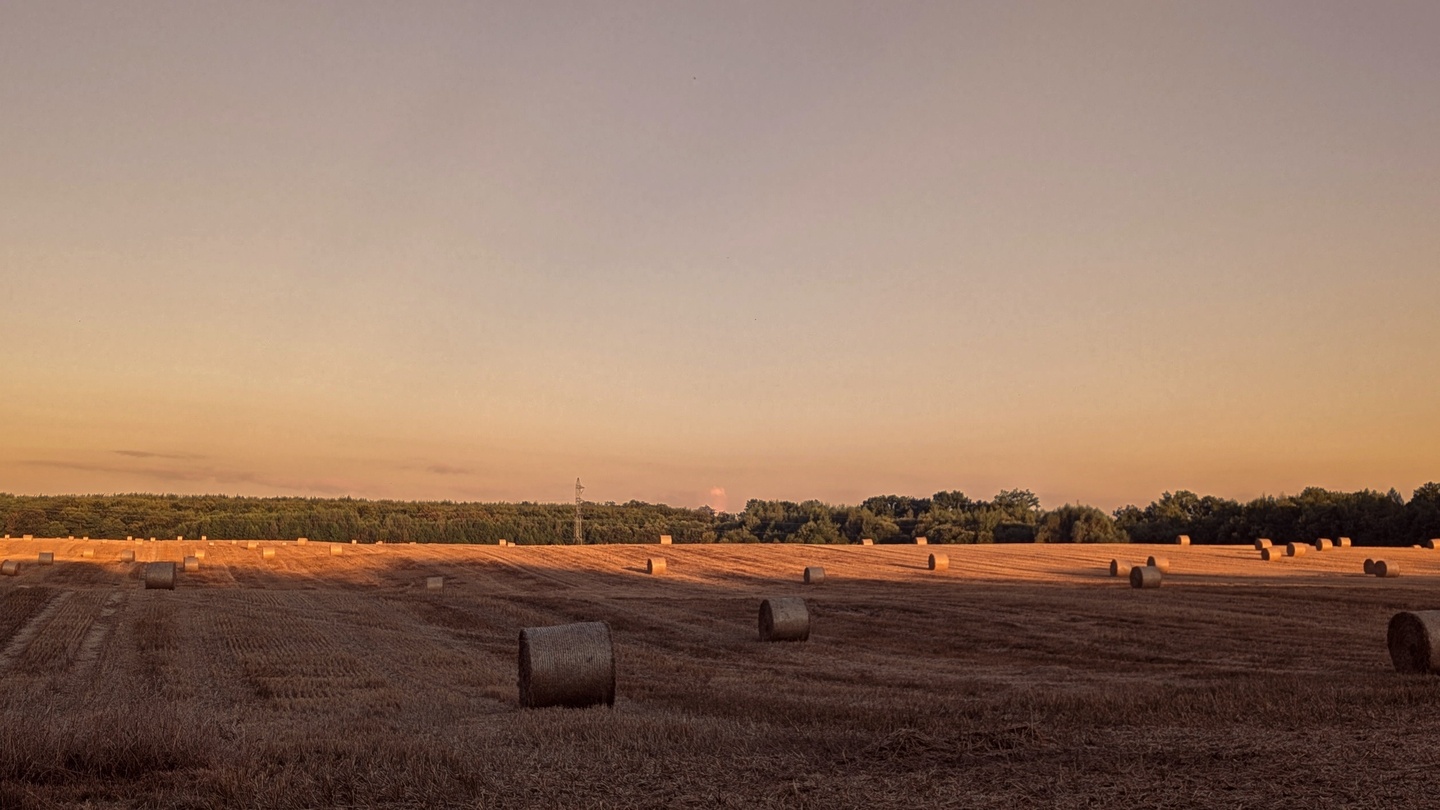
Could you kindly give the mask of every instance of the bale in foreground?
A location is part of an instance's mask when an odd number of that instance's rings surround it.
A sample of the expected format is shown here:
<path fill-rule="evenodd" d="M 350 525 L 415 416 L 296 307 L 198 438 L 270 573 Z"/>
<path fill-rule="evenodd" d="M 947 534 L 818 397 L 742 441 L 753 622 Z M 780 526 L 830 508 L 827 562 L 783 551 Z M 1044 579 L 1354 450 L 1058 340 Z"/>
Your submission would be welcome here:
<path fill-rule="evenodd" d="M 930 554 L 928 560 L 928 569 L 934 571 L 942 571 L 948 569 L 948 556 L 943 554 Z"/>
<path fill-rule="evenodd" d="M 1440 611 L 1397 612 L 1389 621 L 1387 633 L 1387 643 L 1392 661 L 1397 672 L 1409 674 L 1421 674 L 1440 673 L 1440 627 Z"/>
<path fill-rule="evenodd" d="M 1385 560 L 1376 560 L 1373 565 L 1373 572 L 1376 577 L 1383 578 L 1394 578 L 1399 576 L 1399 568 L 1397 564 L 1392 562 L 1387 563 Z"/>
<path fill-rule="evenodd" d="M 610 627 L 606 622 L 588 622 L 546 627 L 524 628 L 519 635 L 519 667 L 518 687 L 520 704 L 530 709 L 552 706 L 582 707 L 602 704 L 613 707 L 615 696 L 615 662 Z"/>
<path fill-rule="evenodd" d="M 647 573 L 652 575 L 665 574 L 668 566 L 665 558 L 647 558 Z"/>
<path fill-rule="evenodd" d="M 146 565 L 144 577 L 144 589 L 163 589 L 174 590 L 176 578 L 176 564 L 172 562 L 153 562 Z"/>
<path fill-rule="evenodd" d="M 54 561 L 54 552 L 38 552 L 38 565 L 52 565 Z"/>
<path fill-rule="evenodd" d="M 803 598 L 796 597 L 782 597 L 762 600 L 759 612 L 758 628 L 759 638 L 761 642 L 782 641 L 807 641 L 810 633 L 810 623 L 807 606 Z"/>
<path fill-rule="evenodd" d="M 823 567 L 813 566 L 804 568 L 803 577 L 804 584 L 818 584 L 824 581 L 825 575 Z"/>
<path fill-rule="evenodd" d="M 1130 572 L 1130 583 L 1133 588 L 1140 589 L 1157 588 L 1161 586 L 1162 578 L 1162 570 L 1153 566 L 1133 567 Z"/>
<path fill-rule="evenodd" d="M 18 561 L 12 560 L 4 560 L 0 565 L 0 575 L 9 576 L 14 576 L 18 575 L 20 565 Z"/>

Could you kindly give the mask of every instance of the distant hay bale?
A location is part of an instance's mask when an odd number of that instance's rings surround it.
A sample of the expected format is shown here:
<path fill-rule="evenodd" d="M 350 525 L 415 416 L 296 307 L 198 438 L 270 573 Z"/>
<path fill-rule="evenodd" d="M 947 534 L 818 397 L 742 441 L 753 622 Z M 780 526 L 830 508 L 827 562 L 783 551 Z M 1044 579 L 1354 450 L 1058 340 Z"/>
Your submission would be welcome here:
<path fill-rule="evenodd" d="M 181 542 L 184 540 L 183 535 L 181 535 L 176 537 L 176 541 Z"/>
<path fill-rule="evenodd" d="M 928 568 L 932 571 L 940 571 L 947 570 L 949 565 L 948 556 L 944 554 L 937 554 L 931 553 L 928 559 Z"/>
<path fill-rule="evenodd" d="M 861 546 L 874 546 L 874 540 L 870 538 L 865 538 L 860 541 Z"/>
<path fill-rule="evenodd" d="M 126 536 L 126 542 L 132 542 L 134 538 L 132 537 L 134 536 Z"/>
<path fill-rule="evenodd" d="M 54 559 L 54 552 L 38 552 L 38 565 L 53 565 Z"/>
<path fill-rule="evenodd" d="M 273 559 L 276 553 L 275 549 L 272 547 L 265 547 L 261 552 L 262 559 Z"/>
<path fill-rule="evenodd" d="M 1375 560 L 1373 567 L 1374 576 L 1381 578 L 1393 578 L 1398 577 L 1400 573 L 1398 564 L 1381 560 Z"/>
<path fill-rule="evenodd" d="M 9 576 L 17 576 L 20 568 L 20 561 L 13 560 L 4 560 L 0 565 L 0 575 Z"/>
<path fill-rule="evenodd" d="M 208 536 L 204 535 L 203 534 L 200 538 L 201 543 L 202 542 L 208 542 Z"/>
<path fill-rule="evenodd" d="M 119 562 L 135 562 L 135 551 L 128 549 L 120 551 Z"/>
<path fill-rule="evenodd" d="M 206 551 L 203 549 L 198 549 L 193 552 L 193 556 L 200 560 L 204 560 L 206 557 Z"/>
<path fill-rule="evenodd" d="M 1151 565 L 1132 568 L 1129 574 L 1131 587 L 1137 589 L 1157 588 L 1161 586 L 1162 580 L 1162 570 Z"/>
<path fill-rule="evenodd" d="M 200 567 L 199 559 L 192 555 L 184 557 L 183 562 L 183 570 L 188 573 L 198 571 Z"/>
<path fill-rule="evenodd" d="M 444 586 L 444 576 L 431 576 L 426 578 L 426 590 L 441 590 Z"/>
<path fill-rule="evenodd" d="M 1147 557 L 1146 567 L 1154 568 L 1163 573 L 1169 573 L 1170 565 L 1168 558 L 1152 556 Z M 1133 578 L 1133 570 L 1132 575 Z"/>
<path fill-rule="evenodd" d="M 665 558 L 656 558 L 647 558 L 646 569 L 648 574 L 655 575 L 667 573 L 667 562 Z"/>
<path fill-rule="evenodd" d="M 358 540 L 354 539 L 353 539 L 349 542 L 352 544 L 358 544 Z"/>
<path fill-rule="evenodd" d="M 1422 541 L 1421 547 L 1430 550 L 1434 550 L 1438 547 L 1440 547 L 1440 538 L 1433 538 Z"/>
<path fill-rule="evenodd" d="M 302 537 L 298 538 L 294 541 L 298 544 L 304 544 L 308 543 L 308 538 Z"/>
<path fill-rule="evenodd" d="M 66 539 L 72 541 L 76 539 L 73 535 L 68 535 Z"/>
<path fill-rule="evenodd" d="M 1336 544 L 1340 548 L 1348 548 L 1352 547 L 1352 539 L 1348 537 L 1339 537 Z"/>
<path fill-rule="evenodd" d="M 807 641 L 810 634 L 810 622 L 807 605 L 802 597 L 780 597 L 763 600 L 760 606 L 758 626 L 759 640 L 763 642 L 790 641 Z"/>
<path fill-rule="evenodd" d="M 915 538 L 915 545 L 928 545 L 928 538 L 925 536 L 919 536 Z"/>
<path fill-rule="evenodd" d="M 254 550 L 258 547 L 258 543 L 254 541 L 246 541 L 246 550 Z"/>
<path fill-rule="evenodd" d="M 1333 549 L 1334 548 L 1334 544 L 1333 540 L 1326 538 L 1319 538 L 1315 543 L 1316 550 L 1321 552 Z"/>
<path fill-rule="evenodd" d="M 1259 538 L 1254 543 L 1254 549 L 1259 550 L 1269 548 L 1273 545 L 1271 540 L 1267 538 Z"/>
<path fill-rule="evenodd" d="M 499 538 L 496 544 L 502 547 L 508 545 L 508 540 L 504 538 Z"/>
<path fill-rule="evenodd" d="M 332 544 L 330 547 L 330 554 L 333 556 L 339 556 L 343 555 L 344 551 L 343 546 L 336 544 Z"/>
<path fill-rule="evenodd" d="M 82 539 L 84 541 L 89 541 L 91 537 L 87 536 L 83 536 Z"/>
<path fill-rule="evenodd" d="M 806 584 L 818 584 L 824 582 L 825 574 L 823 567 L 812 566 L 804 568 L 803 575 L 803 582 Z"/>
<path fill-rule="evenodd" d="M 1261 559 L 1264 561 L 1270 561 L 1277 560 L 1285 556 L 1284 550 L 1276 547 L 1266 547 L 1261 550 Z"/>
<path fill-rule="evenodd" d="M 154 537 L 150 537 L 149 540 L 149 542 L 156 542 L 156 538 Z"/>
<path fill-rule="evenodd" d="M 1387 645 L 1396 671 L 1405 674 L 1427 674 L 1440 673 L 1440 611 L 1397 612 L 1389 621 L 1387 631 Z"/>
<path fill-rule="evenodd" d="M 1302 556 L 1308 551 L 1309 547 L 1305 544 L 1295 543 L 1287 543 L 1286 550 L 1286 555 L 1292 557 L 1297 557 Z"/>
<path fill-rule="evenodd" d="M 176 579 L 176 564 L 172 562 L 152 562 L 145 567 L 144 584 L 144 589 L 161 589 L 174 590 Z"/>
<path fill-rule="evenodd" d="M 29 534 L 25 534 L 21 536 L 23 540 L 31 540 L 33 539 L 33 535 Z"/>
<path fill-rule="evenodd" d="M 1364 573 L 1367 575 L 1375 575 L 1374 567 L 1375 561 L 1368 557 L 1364 562 Z"/>
<path fill-rule="evenodd" d="M 94 558 L 94 550 L 89 548 L 81 550 L 80 555 L 83 558 Z"/>
<path fill-rule="evenodd" d="M 1110 577 L 1128 577 L 1132 569 L 1132 565 L 1128 563 L 1122 563 L 1118 560 L 1112 559 L 1109 566 Z"/>
<path fill-rule="evenodd" d="M 1176 544 L 1180 546 L 1189 546 L 1191 543 L 1191 538 L 1187 535 L 1183 534 L 1178 536 L 1176 540 Z"/>
<path fill-rule="evenodd" d="M 659 543 L 662 545 L 669 545 L 673 543 L 673 539 L 671 535 L 665 534 L 659 535 Z"/>
<path fill-rule="evenodd" d="M 520 631 L 518 657 L 518 688 L 520 705 L 527 708 L 561 707 L 613 706 L 615 697 L 615 660 L 610 628 L 605 622 L 586 622 L 558 626 L 525 628 Z"/>

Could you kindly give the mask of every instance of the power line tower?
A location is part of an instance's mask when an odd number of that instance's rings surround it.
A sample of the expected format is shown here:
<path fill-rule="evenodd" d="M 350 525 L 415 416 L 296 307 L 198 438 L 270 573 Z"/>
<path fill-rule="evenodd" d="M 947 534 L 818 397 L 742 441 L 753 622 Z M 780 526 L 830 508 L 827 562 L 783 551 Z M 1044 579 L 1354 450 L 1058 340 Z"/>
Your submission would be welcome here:
<path fill-rule="evenodd" d="M 580 478 L 577 477 L 575 487 L 576 496 L 575 501 L 574 534 L 574 543 L 578 545 L 583 543 L 582 523 L 582 499 L 581 494 L 585 488 L 581 484 Z"/>

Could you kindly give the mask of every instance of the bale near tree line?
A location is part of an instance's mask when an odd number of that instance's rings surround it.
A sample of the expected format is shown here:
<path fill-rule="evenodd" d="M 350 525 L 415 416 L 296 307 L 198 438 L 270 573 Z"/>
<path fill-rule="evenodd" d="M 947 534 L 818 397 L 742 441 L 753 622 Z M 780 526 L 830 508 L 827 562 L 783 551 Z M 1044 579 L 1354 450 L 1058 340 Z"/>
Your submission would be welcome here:
<path fill-rule="evenodd" d="M 1153 566 L 1145 566 L 1132 568 L 1129 575 L 1132 588 L 1140 589 L 1157 588 L 1161 586 L 1162 578 L 1162 570 Z"/>
<path fill-rule="evenodd" d="M 1333 549 L 1334 547 L 1334 541 L 1328 538 L 1321 538 L 1316 540 L 1315 545 L 1316 550 L 1321 552 Z"/>
<path fill-rule="evenodd" d="M 15 576 L 19 573 L 20 563 L 15 560 L 4 560 L 0 565 L 0 575 L 9 576 Z"/>
<path fill-rule="evenodd" d="M 183 561 L 183 570 L 186 572 L 195 572 L 199 570 L 200 566 L 198 558 L 192 555 L 193 556 L 186 556 Z"/>
<path fill-rule="evenodd" d="M 947 570 L 949 565 L 948 556 L 944 554 L 933 554 L 929 554 L 928 563 L 929 570 L 936 571 L 942 571 Z"/>
<path fill-rule="evenodd" d="M 520 704 L 530 709 L 552 706 L 577 707 L 600 705 L 614 706 L 616 670 L 610 627 L 606 622 L 585 622 L 558 626 L 523 628 L 519 636 L 518 687 Z"/>
<path fill-rule="evenodd" d="M 172 562 L 153 562 L 146 565 L 144 577 L 144 589 L 163 589 L 174 590 L 176 579 L 176 564 Z"/>
<path fill-rule="evenodd" d="M 1191 540 L 1189 536 L 1183 534 L 1178 536 L 1176 540 L 1176 544 L 1180 546 L 1188 546 L 1191 544 Z"/>
<path fill-rule="evenodd" d="M 1111 559 L 1109 568 L 1110 576 L 1115 577 L 1128 577 L 1132 569 L 1132 565 L 1128 563 L 1121 563 L 1120 561 Z"/>
<path fill-rule="evenodd" d="M 665 558 L 656 558 L 647 558 L 646 569 L 648 574 L 653 575 L 657 575 L 666 573 L 667 567 L 667 563 Z"/>
<path fill-rule="evenodd" d="M 1254 548 L 1257 550 L 1261 550 L 1273 547 L 1273 545 L 1271 540 L 1267 538 L 1259 538 L 1254 543 Z"/>
<path fill-rule="evenodd" d="M 823 567 L 813 566 L 805 568 L 803 574 L 803 581 L 807 584 L 818 584 L 824 581 L 825 575 Z"/>
<path fill-rule="evenodd" d="M 919 536 L 915 538 L 915 545 L 928 545 L 928 537 L 924 536 Z"/>
<path fill-rule="evenodd" d="M 1381 578 L 1393 578 L 1398 577 L 1400 573 L 1398 564 L 1381 560 L 1375 560 L 1373 567 L 1374 576 Z"/>
<path fill-rule="evenodd" d="M 1294 557 L 1304 556 L 1309 547 L 1303 544 L 1293 543 L 1287 543 L 1286 550 L 1287 556 Z"/>
<path fill-rule="evenodd" d="M 873 546 L 875 541 L 871 538 L 864 538 L 859 542 L 863 546 Z"/>
<path fill-rule="evenodd" d="M 38 564 L 43 565 L 52 565 L 54 561 L 54 552 L 38 552 Z"/>
<path fill-rule="evenodd" d="M 763 600 L 759 608 L 758 630 L 759 640 L 763 642 L 782 641 L 807 641 L 810 634 L 810 622 L 807 605 L 802 597 L 780 597 Z"/>
<path fill-rule="evenodd" d="M 1340 548 L 1348 548 L 1352 547 L 1352 539 L 1348 537 L 1339 537 L 1336 544 Z"/>
<path fill-rule="evenodd" d="M 1387 644 L 1393 664 L 1397 672 L 1408 674 L 1425 674 L 1440 673 L 1440 611 L 1397 612 L 1389 622 L 1387 632 Z"/>
<path fill-rule="evenodd" d="M 673 543 L 673 539 L 671 535 L 660 535 L 659 539 L 659 543 L 663 545 L 669 545 Z"/>
<path fill-rule="evenodd" d="M 1152 556 L 1147 557 L 1146 566 L 1157 569 L 1160 573 L 1168 573 L 1170 568 L 1168 558 Z"/>
<path fill-rule="evenodd" d="M 1440 548 L 1440 538 L 1425 539 L 1421 544 L 1423 548 L 1430 550 L 1435 550 L 1436 548 Z"/>

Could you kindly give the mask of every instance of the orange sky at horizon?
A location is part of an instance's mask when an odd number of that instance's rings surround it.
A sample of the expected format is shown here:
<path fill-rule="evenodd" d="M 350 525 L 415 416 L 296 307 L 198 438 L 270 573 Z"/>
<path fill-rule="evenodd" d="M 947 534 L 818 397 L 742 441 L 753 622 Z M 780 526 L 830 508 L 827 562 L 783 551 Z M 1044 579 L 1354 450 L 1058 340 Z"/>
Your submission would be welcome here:
<path fill-rule="evenodd" d="M 1402 2 L 1174 5 L 1128 3 L 668 5 L 313 4 L 5 6 L 0 15 L 0 326 L 0 493 L 139 492 L 569 501 L 578 475 L 590 500 L 741 508 L 749 497 L 853 503 L 871 495 L 1030 488 L 1049 506 L 1078 501 L 1111 509 L 1181 489 L 1242 499 L 1306 488 L 1411 490 L 1440 476 L 1440 360 L 1440 99 L 1440 6 Z"/>

